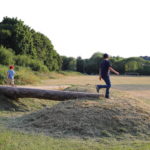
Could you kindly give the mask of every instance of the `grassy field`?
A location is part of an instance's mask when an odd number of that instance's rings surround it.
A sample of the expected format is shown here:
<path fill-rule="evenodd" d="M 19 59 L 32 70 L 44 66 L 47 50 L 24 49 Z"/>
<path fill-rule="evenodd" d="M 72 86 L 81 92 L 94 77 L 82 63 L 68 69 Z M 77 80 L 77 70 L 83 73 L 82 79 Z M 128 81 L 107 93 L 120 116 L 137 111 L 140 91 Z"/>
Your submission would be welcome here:
<path fill-rule="evenodd" d="M 128 134 L 108 137 L 91 137 L 93 138 L 87 137 L 82 138 L 78 137 L 64 137 L 66 138 L 58 137 L 46 136 L 41 133 L 31 133 L 9 129 L 7 127 L 10 121 L 17 116 L 22 116 L 22 115 L 31 113 L 41 109 L 44 107 L 52 107 L 60 102 L 49 101 L 45 100 L 31 99 L 20 99 L 19 102 L 14 102 L 14 105 L 10 104 L 11 109 L 4 109 L 5 103 L 5 98 L 1 98 L 0 116 L 0 150 L 12 150 L 16 149 L 21 150 L 106 150 L 150 150 L 150 137 L 144 134 L 137 136 L 133 136 Z M 133 106 L 135 105 L 139 107 L 143 110 L 147 109 L 146 107 L 150 105 L 150 97 L 149 99 L 150 91 L 150 77 L 139 77 L 111 76 L 113 86 L 111 90 L 111 97 L 113 98 L 108 101 L 104 99 L 97 101 L 104 106 L 110 103 L 111 107 L 116 105 L 115 101 L 122 102 L 124 101 L 118 101 L 118 99 L 124 99 L 128 102 L 134 102 Z M 94 88 L 96 84 L 102 84 L 104 83 L 99 81 L 97 76 L 89 76 L 73 74 L 71 75 L 67 74 L 67 75 L 53 73 L 53 74 L 44 80 L 34 86 L 44 87 L 60 85 L 66 85 L 70 86 L 73 90 L 95 92 Z M 103 89 L 101 92 L 102 93 L 106 92 Z M 122 105 L 120 104 L 121 107 L 124 103 Z"/>

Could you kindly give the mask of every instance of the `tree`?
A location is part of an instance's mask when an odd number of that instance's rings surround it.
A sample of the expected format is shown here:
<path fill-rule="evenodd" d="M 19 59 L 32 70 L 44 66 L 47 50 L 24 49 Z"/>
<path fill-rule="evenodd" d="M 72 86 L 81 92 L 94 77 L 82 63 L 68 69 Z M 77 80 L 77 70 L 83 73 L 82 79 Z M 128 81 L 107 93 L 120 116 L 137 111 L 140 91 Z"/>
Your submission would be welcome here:
<path fill-rule="evenodd" d="M 67 70 L 76 71 L 76 59 L 72 57 L 70 57 L 62 56 L 62 70 Z"/>
<path fill-rule="evenodd" d="M 78 72 L 84 73 L 84 60 L 80 57 L 78 57 L 76 61 L 77 65 L 76 63 L 77 66 L 76 67 Z"/>
<path fill-rule="evenodd" d="M 28 26 L 23 24 L 25 23 L 24 22 L 16 18 L 12 18 L 4 17 L 3 21 L 0 24 L 0 45 L 2 45 L 7 48 L 11 48 L 15 53 L 17 55 L 26 55 L 34 59 L 40 60 L 43 64 L 47 66 L 49 70 L 60 70 L 61 66 L 61 59 L 59 55 L 54 48 L 54 47 L 49 39 L 44 35 L 40 33 L 35 31 Z"/>
<path fill-rule="evenodd" d="M 135 71 L 138 69 L 138 65 L 136 61 L 129 61 L 129 62 L 125 64 L 125 70 L 126 72 Z"/>
<path fill-rule="evenodd" d="M 72 57 L 69 57 L 69 59 L 68 70 L 75 71 L 76 71 L 76 59 Z"/>
<path fill-rule="evenodd" d="M 99 73 L 100 65 L 101 62 L 103 58 L 103 54 L 101 53 L 97 53 L 99 52 L 95 53 L 91 56 L 91 58 L 90 59 L 86 59 L 84 64 L 86 73 L 91 74 L 98 74 Z"/>
<path fill-rule="evenodd" d="M 126 72 L 136 72 L 134 71 L 139 72 L 137 71 L 143 68 L 143 65 L 141 64 L 143 64 L 145 60 L 143 58 L 135 57 L 131 57 L 124 60 L 124 68 Z"/>

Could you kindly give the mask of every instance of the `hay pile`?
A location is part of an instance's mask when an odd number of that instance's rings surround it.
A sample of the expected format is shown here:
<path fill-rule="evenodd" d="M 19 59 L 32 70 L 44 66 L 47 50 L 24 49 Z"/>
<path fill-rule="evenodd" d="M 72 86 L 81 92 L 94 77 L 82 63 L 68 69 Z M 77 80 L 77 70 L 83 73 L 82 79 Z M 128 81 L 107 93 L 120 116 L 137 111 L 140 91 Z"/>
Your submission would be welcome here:
<path fill-rule="evenodd" d="M 71 136 L 90 137 L 94 137 L 113 136 L 123 134 L 129 134 L 134 135 L 145 134 L 150 135 L 150 108 L 146 106 L 140 102 L 131 100 L 131 101 L 127 100 L 115 99 L 116 100 L 110 99 L 112 100 L 103 101 L 77 100 L 62 102 L 50 108 L 45 108 L 37 112 L 26 115 L 16 119 L 11 125 L 11 127 L 31 132 L 41 132 L 47 134 L 45 135 L 50 135 L 60 137 Z"/>

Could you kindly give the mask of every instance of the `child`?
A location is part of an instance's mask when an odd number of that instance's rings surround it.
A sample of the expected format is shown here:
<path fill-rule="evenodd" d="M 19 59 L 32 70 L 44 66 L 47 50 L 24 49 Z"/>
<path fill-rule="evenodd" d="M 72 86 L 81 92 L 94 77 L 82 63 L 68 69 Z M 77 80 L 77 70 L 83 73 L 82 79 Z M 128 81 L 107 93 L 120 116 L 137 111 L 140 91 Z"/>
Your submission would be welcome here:
<path fill-rule="evenodd" d="M 14 81 L 14 74 L 15 76 L 14 66 L 10 66 L 8 72 L 7 73 L 8 85 L 15 86 Z"/>
<path fill-rule="evenodd" d="M 105 81 L 106 85 L 98 85 L 97 84 L 96 89 L 99 94 L 99 90 L 102 88 L 106 88 L 106 91 L 105 98 L 109 98 L 109 90 L 111 86 L 111 81 L 110 80 L 109 73 L 110 71 L 116 73 L 114 74 L 119 75 L 119 72 L 118 72 L 112 68 L 112 66 L 110 64 L 109 59 L 109 55 L 108 54 L 104 54 L 103 57 L 104 60 L 102 62 L 100 66 L 100 71 L 101 69 L 100 74 L 100 78 L 99 76 L 100 81 L 102 79 Z"/>

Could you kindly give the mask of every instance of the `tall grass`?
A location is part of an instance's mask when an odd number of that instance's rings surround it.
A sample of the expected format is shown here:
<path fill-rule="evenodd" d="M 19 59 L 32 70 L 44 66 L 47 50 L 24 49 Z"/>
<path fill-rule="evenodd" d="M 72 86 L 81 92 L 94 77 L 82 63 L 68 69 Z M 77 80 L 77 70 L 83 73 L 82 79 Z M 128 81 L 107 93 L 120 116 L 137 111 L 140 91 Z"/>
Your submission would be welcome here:
<path fill-rule="evenodd" d="M 1 65 L 0 68 L 0 84 L 6 84 L 7 82 L 7 75 L 8 67 Z"/>
<path fill-rule="evenodd" d="M 75 76 L 82 75 L 82 74 L 78 72 L 68 71 L 52 72 L 46 71 L 48 70 L 43 68 L 43 71 L 42 72 L 38 71 L 34 71 L 30 69 L 32 68 L 25 67 L 15 66 L 15 69 L 14 69 L 16 73 L 15 76 L 15 82 L 17 85 L 21 85 L 30 84 L 40 83 L 41 80 L 50 79 L 57 79 L 61 77 L 68 76 Z M 3 65 L 1 65 L 0 68 L 0 84 L 4 85 L 7 84 L 7 71 L 9 70 L 9 66 Z M 36 69 L 36 64 L 35 67 Z"/>
<path fill-rule="evenodd" d="M 32 84 L 40 82 L 40 78 L 36 75 L 35 74 L 34 72 L 29 69 L 23 68 L 21 69 L 19 69 L 16 73 L 16 75 L 15 80 L 16 84 L 23 85 L 28 84 Z"/>
<path fill-rule="evenodd" d="M 36 83 L 40 81 L 40 78 L 32 71 L 28 68 L 18 67 L 18 65 L 15 69 L 16 74 L 15 75 L 15 83 L 19 85 L 29 84 L 33 84 Z M 5 66 L 1 65 L 0 68 L 0 84 L 7 84 L 7 71 L 9 70 L 9 66 Z"/>

